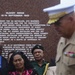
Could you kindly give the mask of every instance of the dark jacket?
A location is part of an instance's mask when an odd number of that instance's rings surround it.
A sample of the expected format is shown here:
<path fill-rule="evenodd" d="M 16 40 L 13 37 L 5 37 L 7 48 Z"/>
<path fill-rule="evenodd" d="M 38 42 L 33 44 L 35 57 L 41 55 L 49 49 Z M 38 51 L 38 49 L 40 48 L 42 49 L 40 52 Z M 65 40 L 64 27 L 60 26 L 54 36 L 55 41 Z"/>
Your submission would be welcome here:
<path fill-rule="evenodd" d="M 8 75 L 7 73 L 8 67 L 7 69 L 8 64 L 7 60 L 2 56 L 0 57 L 2 57 L 1 62 L 0 74 L 1 75 Z"/>

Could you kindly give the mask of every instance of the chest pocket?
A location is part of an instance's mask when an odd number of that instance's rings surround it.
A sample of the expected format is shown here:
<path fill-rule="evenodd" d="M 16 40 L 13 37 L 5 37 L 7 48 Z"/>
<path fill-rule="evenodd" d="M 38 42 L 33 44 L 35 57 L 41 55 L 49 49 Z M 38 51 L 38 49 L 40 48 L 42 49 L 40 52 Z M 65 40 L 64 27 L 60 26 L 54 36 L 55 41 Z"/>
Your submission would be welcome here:
<path fill-rule="evenodd" d="M 63 54 L 62 62 L 66 65 L 69 66 L 75 66 L 75 55 L 74 57 L 75 51 L 75 46 L 72 45 L 71 47 L 67 48 Z M 72 54 L 69 54 L 65 55 L 65 53 L 70 53 L 68 52 L 72 52 Z"/>

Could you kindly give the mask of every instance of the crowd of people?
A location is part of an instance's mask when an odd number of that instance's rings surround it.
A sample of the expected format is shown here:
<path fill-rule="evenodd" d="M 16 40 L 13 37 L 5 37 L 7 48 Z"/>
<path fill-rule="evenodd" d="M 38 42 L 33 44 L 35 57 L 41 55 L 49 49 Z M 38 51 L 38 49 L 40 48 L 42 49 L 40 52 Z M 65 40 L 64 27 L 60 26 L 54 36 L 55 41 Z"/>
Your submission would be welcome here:
<path fill-rule="evenodd" d="M 32 49 L 31 52 L 33 54 L 35 61 L 30 61 L 25 54 L 21 51 L 17 51 L 15 50 L 8 53 L 8 57 L 6 60 L 4 57 L 3 58 L 1 54 L 0 56 L 2 59 L 1 61 L 0 59 L 1 62 L 0 75 L 50 75 L 48 74 L 47 73 L 48 68 L 51 66 L 48 62 L 47 63 L 44 59 L 44 47 L 41 45 L 36 44 Z M 4 50 L 3 49 L 3 47 L 0 43 L 0 51 Z M 52 71 L 49 72 L 54 73 Z"/>

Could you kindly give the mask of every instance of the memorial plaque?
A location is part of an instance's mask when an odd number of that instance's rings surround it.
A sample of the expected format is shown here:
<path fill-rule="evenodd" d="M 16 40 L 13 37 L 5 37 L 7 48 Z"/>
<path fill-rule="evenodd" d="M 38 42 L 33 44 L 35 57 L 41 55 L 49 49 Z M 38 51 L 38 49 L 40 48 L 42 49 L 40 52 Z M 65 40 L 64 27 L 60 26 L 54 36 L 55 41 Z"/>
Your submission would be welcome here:
<path fill-rule="evenodd" d="M 59 0 L 0 0 L 0 42 L 3 42 L 3 46 L 4 50 L 2 53 L 3 56 L 7 58 L 8 52 L 12 51 L 13 50 L 18 50 L 23 51 L 30 60 L 33 60 L 34 59 L 32 53 L 31 55 L 31 50 L 36 44 L 40 44 L 40 45 L 44 46 L 45 50 L 45 59 L 48 61 L 50 61 L 51 58 L 55 58 L 56 52 L 56 48 L 59 37 L 59 36 L 55 30 L 54 31 L 54 27 L 47 24 L 48 18 L 48 17 L 47 13 L 44 13 L 43 10 L 44 8 L 55 5 L 59 3 Z"/>

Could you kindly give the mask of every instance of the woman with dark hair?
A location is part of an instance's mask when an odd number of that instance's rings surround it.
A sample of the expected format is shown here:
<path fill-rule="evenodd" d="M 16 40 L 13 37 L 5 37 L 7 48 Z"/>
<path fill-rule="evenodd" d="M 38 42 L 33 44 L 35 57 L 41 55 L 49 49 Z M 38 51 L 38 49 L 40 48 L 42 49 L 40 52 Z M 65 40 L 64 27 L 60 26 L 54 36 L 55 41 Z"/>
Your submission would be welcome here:
<path fill-rule="evenodd" d="M 36 71 L 34 70 L 32 64 L 31 66 L 30 62 L 23 52 L 16 52 L 14 53 L 13 53 L 10 59 L 9 64 L 9 70 L 8 75 L 38 75 Z"/>

